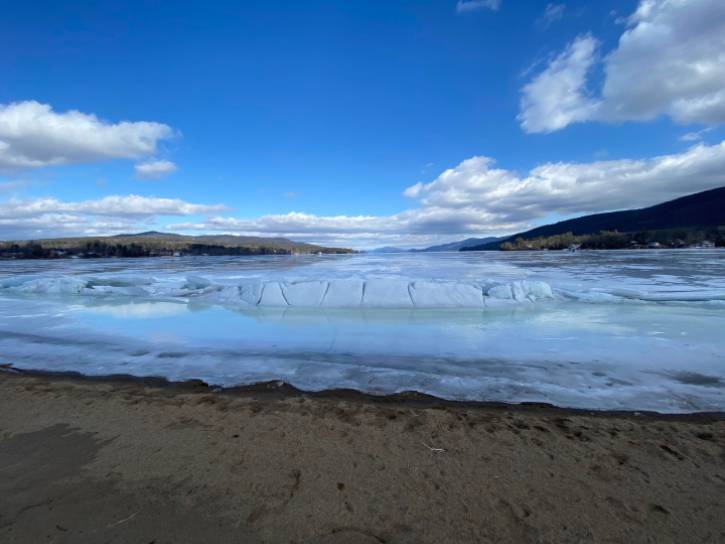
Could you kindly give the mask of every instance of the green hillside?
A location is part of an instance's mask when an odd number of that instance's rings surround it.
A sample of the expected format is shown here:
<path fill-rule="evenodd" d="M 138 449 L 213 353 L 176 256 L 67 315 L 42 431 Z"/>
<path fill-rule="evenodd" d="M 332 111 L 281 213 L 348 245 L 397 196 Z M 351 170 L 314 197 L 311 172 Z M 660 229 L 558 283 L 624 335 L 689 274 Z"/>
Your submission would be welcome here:
<path fill-rule="evenodd" d="M 152 231 L 138 234 L 125 234 L 103 237 L 79 237 L 0 242 L 0 258 L 58 258 L 81 257 L 85 258 L 106 257 L 143 257 L 166 256 L 208 255 L 252 255 L 327 254 L 352 253 L 350 249 L 325 247 L 312 244 L 295 242 L 284 238 L 272 238 L 223 235 L 190 236 Z"/>

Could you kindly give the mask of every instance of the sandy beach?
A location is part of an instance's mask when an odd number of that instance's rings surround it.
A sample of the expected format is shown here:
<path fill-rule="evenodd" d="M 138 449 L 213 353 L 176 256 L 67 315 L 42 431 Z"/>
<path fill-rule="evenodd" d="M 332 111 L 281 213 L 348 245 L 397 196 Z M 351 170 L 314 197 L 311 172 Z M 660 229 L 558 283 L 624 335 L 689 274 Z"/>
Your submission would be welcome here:
<path fill-rule="evenodd" d="M 256 542 L 278 543 L 607 542 L 724 542 L 725 534 L 725 415 L 670 416 L 630 413 L 593 413 L 548 407 L 457 404 L 414 396 L 377 399 L 348 392 L 308 395 L 285 388 L 263 387 L 214 392 L 202 384 L 165 385 L 161 382 L 0 373 L 0 540 L 4 542 L 113 543 Z"/>

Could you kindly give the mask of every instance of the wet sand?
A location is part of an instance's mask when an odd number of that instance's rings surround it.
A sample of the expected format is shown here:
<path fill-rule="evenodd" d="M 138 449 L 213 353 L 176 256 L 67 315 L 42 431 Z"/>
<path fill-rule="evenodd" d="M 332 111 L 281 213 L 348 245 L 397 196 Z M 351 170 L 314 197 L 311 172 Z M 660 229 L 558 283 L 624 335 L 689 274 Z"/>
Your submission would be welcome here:
<path fill-rule="evenodd" d="M 167 386 L 159 382 L 15 374 L 0 371 L 0 541 L 6 543 L 177 543 L 196 542 L 283 543 L 657 542 L 725 542 L 725 415 L 668 416 L 559 410 L 551 407 L 456 404 L 413 396 L 379 399 L 343 392 L 311 396 L 287 389 L 261 387 L 215 393 L 199 383 Z"/>

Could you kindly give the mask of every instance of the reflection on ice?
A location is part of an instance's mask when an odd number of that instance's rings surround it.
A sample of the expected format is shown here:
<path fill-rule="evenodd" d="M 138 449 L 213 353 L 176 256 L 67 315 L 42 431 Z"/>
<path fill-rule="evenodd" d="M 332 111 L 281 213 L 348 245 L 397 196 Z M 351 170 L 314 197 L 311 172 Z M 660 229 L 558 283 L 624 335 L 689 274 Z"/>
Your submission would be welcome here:
<path fill-rule="evenodd" d="M 122 318 L 152 318 L 165 317 L 187 313 L 190 309 L 182 303 L 157 301 L 155 302 L 123 302 L 119 301 L 114 303 L 88 303 L 81 305 L 70 306 L 70 310 L 75 310 L 84 311 L 92 314 Z"/>

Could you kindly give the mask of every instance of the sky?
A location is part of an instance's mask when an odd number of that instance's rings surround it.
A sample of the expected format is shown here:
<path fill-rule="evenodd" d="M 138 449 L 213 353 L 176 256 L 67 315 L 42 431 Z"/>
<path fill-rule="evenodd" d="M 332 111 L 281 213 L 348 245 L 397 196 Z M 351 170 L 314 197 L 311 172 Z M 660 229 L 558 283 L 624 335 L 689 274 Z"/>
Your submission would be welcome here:
<path fill-rule="evenodd" d="M 528 0 L 338 0 L 214 2 L 0 0 L 0 240 L 148 231 L 276 236 L 360 249 L 382 246 L 418 247 L 465 238 L 509 234 L 542 224 L 584 214 L 650 205 L 725 184 L 725 3 L 721 0 L 633 0 L 552 2 Z"/>

